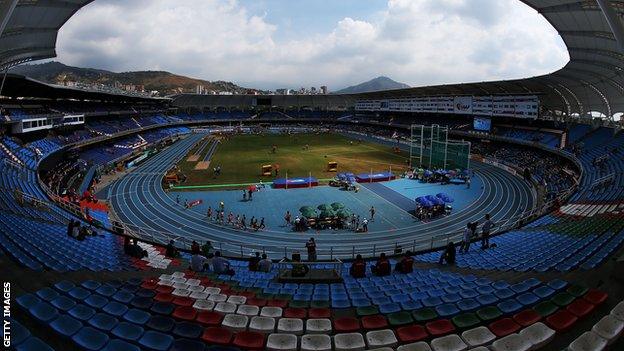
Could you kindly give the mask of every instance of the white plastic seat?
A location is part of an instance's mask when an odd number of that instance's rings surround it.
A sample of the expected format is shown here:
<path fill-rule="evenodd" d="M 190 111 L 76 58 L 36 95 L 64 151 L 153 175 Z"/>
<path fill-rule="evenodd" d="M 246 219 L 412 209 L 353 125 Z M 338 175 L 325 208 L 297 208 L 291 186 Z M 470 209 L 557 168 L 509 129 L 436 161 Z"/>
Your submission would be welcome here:
<path fill-rule="evenodd" d="M 216 287 L 207 287 L 203 290 L 210 295 L 215 294 L 219 294 L 221 291 L 221 289 Z"/>
<path fill-rule="evenodd" d="M 191 286 L 185 283 L 179 282 L 174 282 L 173 288 L 174 287 L 176 289 L 187 289 Z"/>
<path fill-rule="evenodd" d="M 214 311 L 224 313 L 235 313 L 236 311 L 236 305 L 231 303 L 225 302 L 218 302 L 214 307 Z M 209 301 L 211 300 L 206 300 Z"/>
<path fill-rule="evenodd" d="M 399 343 L 393 331 L 389 329 L 380 330 L 370 331 L 366 333 L 366 341 L 369 348 L 388 347 L 394 347 Z"/>
<path fill-rule="evenodd" d="M 206 300 L 209 295 L 209 294 L 203 291 L 194 291 L 188 296 L 191 298 L 198 300 Z"/>
<path fill-rule="evenodd" d="M 199 286 L 200 284 L 200 280 L 196 279 L 187 279 L 186 284 L 188 284 L 190 286 Z"/>
<path fill-rule="evenodd" d="M 523 337 L 518 334 L 511 334 L 493 342 L 491 349 L 494 351 L 527 351 L 531 349 L 532 345 L 527 339 Z"/>
<path fill-rule="evenodd" d="M 213 310 L 214 306 L 215 308 L 215 304 L 213 301 L 203 300 L 196 300 L 192 307 L 199 310 L 208 311 Z"/>
<path fill-rule="evenodd" d="M 234 331 L 246 331 L 249 319 L 247 316 L 235 314 L 226 314 L 222 322 L 222 326 L 226 328 L 230 329 Z"/>
<path fill-rule="evenodd" d="M 541 322 L 537 322 L 525 328 L 519 332 L 520 335 L 528 340 L 531 344 L 531 349 L 536 350 L 541 348 L 550 342 L 555 336 L 556 332 Z"/>
<path fill-rule="evenodd" d="M 242 296 L 238 296 L 232 295 L 228 297 L 227 302 L 233 303 L 237 305 L 241 305 L 245 303 L 246 301 L 246 297 Z"/>
<path fill-rule="evenodd" d="M 203 286 L 199 285 L 190 285 L 187 289 L 193 292 L 204 292 L 205 288 Z"/>
<path fill-rule="evenodd" d="M 298 341 L 297 336 L 293 334 L 279 333 L 273 333 L 268 336 L 266 346 L 267 350 L 272 351 L 297 351 Z"/>
<path fill-rule="evenodd" d="M 434 351 L 463 351 L 468 349 L 468 345 L 462 340 L 462 338 L 455 334 L 445 336 L 441 337 L 431 340 L 431 346 Z"/>
<path fill-rule="evenodd" d="M 334 337 L 334 346 L 336 351 L 355 351 L 364 350 L 366 346 L 363 335 L 359 333 L 346 333 L 342 334 L 336 334 Z"/>
<path fill-rule="evenodd" d="M 389 347 L 382 347 L 380 348 L 368 349 L 368 351 L 396 351 L 393 348 Z"/>
<path fill-rule="evenodd" d="M 611 310 L 610 315 L 611 315 L 621 321 L 624 321 L 624 301 L 623 301 L 619 303 Z"/>
<path fill-rule="evenodd" d="M 598 322 L 593 326 L 592 331 L 604 339 L 610 344 L 616 340 L 621 335 L 624 328 L 624 323 L 611 315 L 607 315 Z"/>
<path fill-rule="evenodd" d="M 223 294 L 215 293 L 209 295 L 208 300 L 216 302 L 224 302 L 227 300 L 227 296 Z"/>
<path fill-rule="evenodd" d="M 187 289 L 183 288 L 177 288 L 173 290 L 172 295 L 177 296 L 184 297 L 188 297 L 191 293 L 191 291 Z"/>
<path fill-rule="evenodd" d="M 491 351 L 490 349 L 484 346 L 481 346 L 467 350 L 470 351 Z"/>
<path fill-rule="evenodd" d="M 266 307 L 262 307 L 260 314 L 260 316 L 270 317 L 275 318 L 281 318 L 283 313 L 283 309 L 280 307 L 264 306 Z"/>
<path fill-rule="evenodd" d="M 295 318 L 279 318 L 277 329 L 278 333 L 285 333 L 297 335 L 302 335 L 304 330 L 303 325 L 303 320 Z"/>
<path fill-rule="evenodd" d="M 172 288 L 175 283 L 171 280 L 161 280 L 156 284 L 166 286 L 171 286 Z"/>
<path fill-rule="evenodd" d="M 429 344 L 423 341 L 419 341 L 421 342 L 417 342 L 403 345 L 398 347 L 396 351 L 432 351 L 432 350 Z"/>
<path fill-rule="evenodd" d="M 603 339 L 597 334 L 591 331 L 589 331 L 584 333 L 572 342 L 568 347 L 568 351 L 600 351 L 605 349 L 607 345 L 607 340 Z"/>
<path fill-rule="evenodd" d="M 249 330 L 265 334 L 273 333 L 275 330 L 276 322 L 274 318 L 270 317 L 255 316 L 251 318 L 249 326 Z"/>
<path fill-rule="evenodd" d="M 301 337 L 301 346 L 300 351 L 332 351 L 332 346 L 331 339 L 329 335 L 319 334 L 306 334 Z"/>
<path fill-rule="evenodd" d="M 173 272 L 171 275 L 172 277 L 177 278 L 183 278 L 185 276 L 184 272 Z"/>
<path fill-rule="evenodd" d="M 238 314 L 249 316 L 256 316 L 259 314 L 259 310 L 260 310 L 258 306 L 250 305 L 238 305 L 238 308 L 236 312 Z"/>
<path fill-rule="evenodd" d="M 332 329 L 331 321 L 328 319 L 308 319 L 306 322 L 306 334 L 316 334 L 331 333 Z"/>
<path fill-rule="evenodd" d="M 162 274 L 159 276 L 159 280 L 162 281 L 171 281 L 174 277 L 172 275 L 166 274 Z"/>
<path fill-rule="evenodd" d="M 487 327 L 481 326 L 479 327 L 464 331 L 461 335 L 461 337 L 468 347 L 475 347 L 483 345 L 489 344 L 497 338 Z"/>

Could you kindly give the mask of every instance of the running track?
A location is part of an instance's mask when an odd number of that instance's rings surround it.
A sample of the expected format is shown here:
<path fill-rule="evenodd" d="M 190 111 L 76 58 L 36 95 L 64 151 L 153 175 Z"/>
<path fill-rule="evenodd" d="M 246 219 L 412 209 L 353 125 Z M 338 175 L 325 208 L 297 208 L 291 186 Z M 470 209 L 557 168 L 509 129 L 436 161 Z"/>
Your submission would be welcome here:
<path fill-rule="evenodd" d="M 186 155 L 189 149 L 205 136 L 201 134 L 191 134 L 153 157 L 122 178 L 111 184 L 109 191 L 109 201 L 118 219 L 129 225 L 142 228 L 138 234 L 145 235 L 157 241 L 164 242 L 170 237 L 176 237 L 178 246 L 182 241 L 196 240 L 200 243 L 210 239 L 216 247 L 231 255 L 241 255 L 240 244 L 244 245 L 243 255 L 247 256 L 252 249 L 264 250 L 274 258 L 283 256 L 286 249 L 288 256 L 294 250 L 304 250 L 304 243 L 310 235 L 304 234 L 264 231 L 251 233 L 236 230 L 207 222 L 204 217 L 194 211 L 186 210 L 175 202 L 162 188 L 161 182 L 165 172 Z M 484 189 L 479 198 L 467 207 L 448 216 L 428 223 L 416 222 L 412 225 L 392 231 L 370 232 L 366 234 L 344 233 L 325 233 L 313 234 L 316 240 L 319 257 L 327 257 L 331 248 L 334 256 L 350 258 L 354 245 L 359 253 L 365 248 L 370 249 L 375 245 L 377 255 L 381 250 L 390 252 L 396 242 L 418 242 L 417 249 L 427 247 L 432 237 L 461 232 L 468 221 L 482 220 L 485 213 L 491 213 L 494 220 L 499 221 L 519 214 L 533 206 L 531 189 L 525 181 L 491 165 L 473 162 L 471 167 L 483 179 Z"/>

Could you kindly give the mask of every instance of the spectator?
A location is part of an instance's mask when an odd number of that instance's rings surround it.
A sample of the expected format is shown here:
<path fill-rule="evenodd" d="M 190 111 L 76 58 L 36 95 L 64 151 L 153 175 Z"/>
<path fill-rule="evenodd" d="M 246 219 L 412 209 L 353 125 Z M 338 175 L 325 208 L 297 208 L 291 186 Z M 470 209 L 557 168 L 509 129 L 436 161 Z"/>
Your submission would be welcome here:
<path fill-rule="evenodd" d="M 190 261 L 190 268 L 192 271 L 199 272 L 207 271 L 209 270 L 209 266 L 208 259 L 205 257 L 199 254 L 199 250 L 198 252 L 193 254 Z"/>
<path fill-rule="evenodd" d="M 179 253 L 177 249 L 174 244 L 174 240 L 170 240 L 166 247 L 165 254 L 165 256 L 170 258 L 174 258 L 178 257 Z"/>
<path fill-rule="evenodd" d="M 258 264 L 258 270 L 261 272 L 271 272 L 272 262 L 269 258 L 268 260 L 266 253 L 262 254 L 262 258 Z"/>
<path fill-rule="evenodd" d="M 368 221 L 365 217 L 362 222 L 362 231 L 364 232 L 368 232 Z"/>
<path fill-rule="evenodd" d="M 305 277 L 309 271 L 309 267 L 306 265 L 301 263 L 300 260 L 300 255 L 297 255 L 293 254 L 292 259 L 293 263 L 291 272 L 291 276 L 294 277 Z"/>
<path fill-rule="evenodd" d="M 405 274 L 413 272 L 413 270 L 414 260 L 410 251 L 407 251 L 401 261 L 396 265 L 395 270 L 396 271 Z"/>
<path fill-rule="evenodd" d="M 200 247 L 198 243 L 194 240 L 193 239 L 191 246 L 191 253 L 194 254 L 199 254 L 200 252 Z"/>
<path fill-rule="evenodd" d="M 214 258 L 212 259 L 212 263 L 213 269 L 215 273 L 220 274 L 234 275 L 235 273 L 233 269 L 232 269 L 228 260 L 222 257 L 220 251 L 216 251 L 214 254 Z"/>
<path fill-rule="evenodd" d="M 250 271 L 258 271 L 258 265 L 260 261 L 260 254 L 259 252 L 255 252 L 255 255 L 251 257 L 248 267 Z"/>
<path fill-rule="evenodd" d="M 374 207 L 375 206 L 371 206 L 370 211 L 370 215 L 371 219 L 370 220 L 371 222 L 374 221 L 374 216 L 376 211 Z"/>
<path fill-rule="evenodd" d="M 72 230 L 72 237 L 76 238 L 76 240 L 79 236 L 80 232 L 80 222 L 76 221 L 75 220 Z"/>
<path fill-rule="evenodd" d="M 486 250 L 489 246 L 489 239 L 491 230 L 495 224 L 491 221 L 491 217 L 489 213 L 485 215 L 485 221 L 482 226 L 482 233 L 481 248 Z"/>
<path fill-rule="evenodd" d="M 350 268 L 350 275 L 354 278 L 361 278 L 365 277 L 366 271 L 366 264 L 361 255 L 359 254 L 358 253 L 355 260 Z"/>
<path fill-rule="evenodd" d="M 451 265 L 455 265 L 456 249 L 455 245 L 453 242 L 449 242 L 446 248 L 441 255 L 439 262 L 439 264 L 444 264 L 446 261 L 446 264 Z"/>
<path fill-rule="evenodd" d="M 375 265 L 371 267 L 371 270 L 374 275 L 379 276 L 385 276 L 390 274 L 391 272 L 391 266 L 389 261 L 386 257 L 385 253 L 381 253 L 381 254 L 378 260 Z"/>
<path fill-rule="evenodd" d="M 470 244 L 470 240 L 473 232 L 472 229 L 472 223 L 469 222 L 466 227 L 463 234 L 462 243 L 460 247 L 460 252 L 461 252 L 465 253 L 469 251 Z"/>
<path fill-rule="evenodd" d="M 315 240 L 312 236 L 306 244 L 306 246 L 308 257 L 308 261 L 312 262 L 316 261 L 317 257 L 316 252 L 316 245 Z"/>
<path fill-rule="evenodd" d="M 205 244 L 203 246 L 202 244 L 201 250 L 204 256 L 207 257 L 209 256 L 210 252 L 211 251 L 213 247 L 212 246 L 211 241 L 207 240 Z"/>
<path fill-rule="evenodd" d="M 73 232 L 74 222 L 75 221 L 71 220 L 68 222 L 67 229 L 67 235 L 71 237 L 72 235 L 73 237 Z"/>

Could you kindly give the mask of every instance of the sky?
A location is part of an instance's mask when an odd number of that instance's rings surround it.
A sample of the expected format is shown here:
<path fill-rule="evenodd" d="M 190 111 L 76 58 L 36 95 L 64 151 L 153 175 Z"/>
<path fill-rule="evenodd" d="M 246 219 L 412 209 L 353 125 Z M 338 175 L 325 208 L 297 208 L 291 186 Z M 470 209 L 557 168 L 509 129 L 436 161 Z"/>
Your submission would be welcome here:
<path fill-rule="evenodd" d="M 77 12 L 60 31 L 57 46 L 58 60 L 69 65 L 105 69 L 118 72 L 140 70 L 164 70 L 201 79 L 232 81 L 243 86 L 263 89 L 294 88 L 326 85 L 333 91 L 383 75 L 413 86 L 520 78 L 548 73 L 563 67 L 568 60 L 568 55 L 562 40 L 546 20 L 535 11 L 517 0 L 182 0 L 97 0 Z"/>

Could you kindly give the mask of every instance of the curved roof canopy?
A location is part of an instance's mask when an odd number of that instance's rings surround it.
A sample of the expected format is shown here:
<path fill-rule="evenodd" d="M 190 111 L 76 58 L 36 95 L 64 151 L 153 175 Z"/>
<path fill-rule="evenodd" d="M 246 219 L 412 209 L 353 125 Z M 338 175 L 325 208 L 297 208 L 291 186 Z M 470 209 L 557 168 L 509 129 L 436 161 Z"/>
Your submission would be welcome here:
<path fill-rule="evenodd" d="M 570 61 L 561 69 L 553 73 L 525 79 L 433 86 L 351 95 L 345 95 L 341 98 L 307 98 L 306 105 L 323 108 L 335 103 L 342 104 L 364 98 L 388 98 L 441 95 L 540 94 L 542 107 L 550 112 L 570 116 L 584 116 L 591 112 L 599 112 L 611 119 L 617 112 L 624 112 L 624 25 L 622 19 L 624 12 L 624 0 L 521 0 L 546 18 L 562 37 L 569 51 Z M 0 29 L 0 68 L 31 60 L 54 57 L 56 37 L 59 29 L 76 11 L 92 0 L 0 0 L 0 17 L 2 21 Z M 179 105 L 211 105 L 217 103 L 223 106 L 233 106 L 247 99 L 234 96 L 216 98 L 207 96 L 190 96 L 186 94 L 178 97 Z M 283 97 L 282 106 L 298 106 L 305 97 Z"/>

